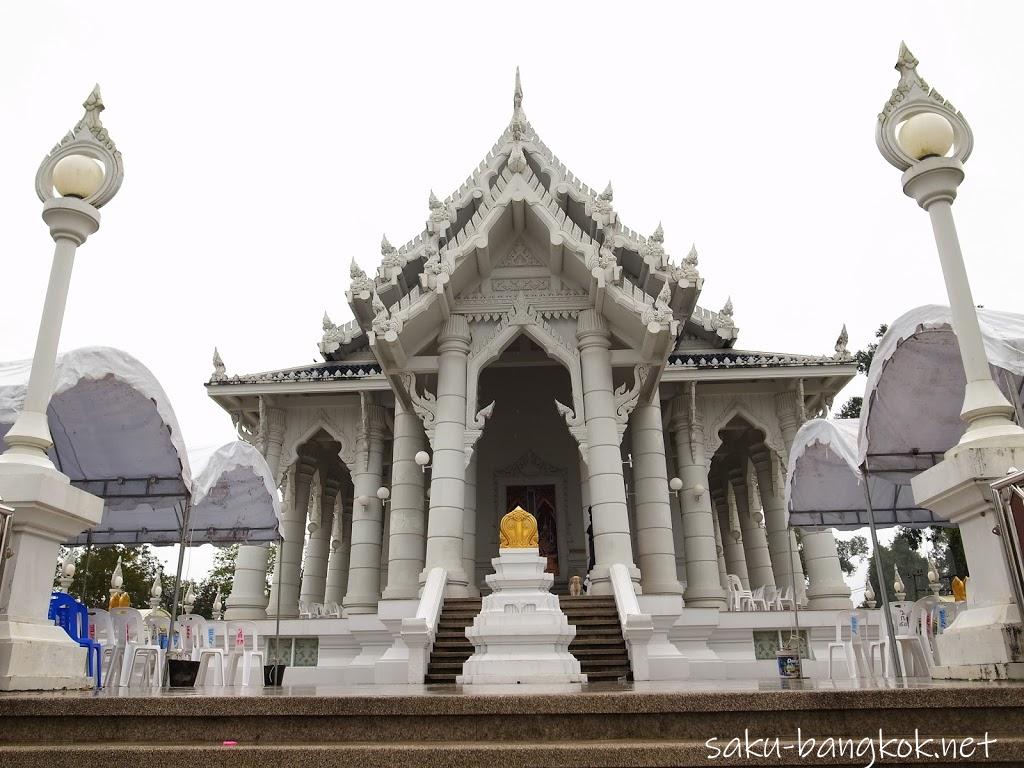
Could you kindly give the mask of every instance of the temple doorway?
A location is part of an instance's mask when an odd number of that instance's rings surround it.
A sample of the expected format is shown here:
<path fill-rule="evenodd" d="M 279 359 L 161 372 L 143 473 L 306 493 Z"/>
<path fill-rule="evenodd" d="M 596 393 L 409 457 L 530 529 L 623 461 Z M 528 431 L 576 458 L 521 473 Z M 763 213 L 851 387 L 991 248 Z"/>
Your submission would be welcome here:
<path fill-rule="evenodd" d="M 556 486 L 552 485 L 518 485 L 506 487 L 506 510 L 511 510 L 518 506 L 532 514 L 537 519 L 540 556 L 547 558 L 546 572 L 559 576 L 558 553 Z"/>

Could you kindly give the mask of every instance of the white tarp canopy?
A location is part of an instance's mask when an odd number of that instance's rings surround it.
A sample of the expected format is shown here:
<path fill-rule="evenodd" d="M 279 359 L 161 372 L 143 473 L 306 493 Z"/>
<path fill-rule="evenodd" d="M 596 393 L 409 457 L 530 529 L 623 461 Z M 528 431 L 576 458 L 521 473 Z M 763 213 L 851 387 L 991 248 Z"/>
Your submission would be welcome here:
<path fill-rule="evenodd" d="M 191 470 L 177 418 L 161 385 L 144 365 L 122 350 L 103 347 L 87 347 L 65 353 L 57 357 L 54 392 L 48 409 L 49 425 L 54 444 L 50 451 L 51 460 L 78 487 L 105 499 L 104 515 L 99 525 L 68 543 L 125 544 L 170 544 L 180 541 L 179 517 L 192 485 Z M 20 410 L 26 393 L 31 361 L 0 363 L 0 439 L 7 433 Z M 149 536 L 149 530 L 168 532 Z"/>
<path fill-rule="evenodd" d="M 789 525 L 799 527 L 824 527 L 850 530 L 868 526 L 870 521 L 858 457 L 858 419 L 823 420 L 815 419 L 805 423 L 796 434 L 790 453 L 786 483 L 786 503 Z M 906 525 L 913 527 L 946 523 L 931 512 L 916 506 L 910 485 L 894 483 L 882 476 L 869 474 L 868 483 L 872 512 L 876 526 Z"/>
<path fill-rule="evenodd" d="M 193 545 L 208 543 L 220 545 L 277 541 L 281 511 L 280 502 L 272 474 L 263 456 L 250 444 L 237 440 L 221 446 L 195 464 L 198 468 L 193 488 L 192 508 L 187 539 Z"/>
<path fill-rule="evenodd" d="M 857 467 L 867 459 L 869 472 L 885 472 L 894 483 L 909 484 L 911 476 L 942 460 L 942 454 L 958 442 L 965 427 L 960 418 L 965 389 L 965 379 L 957 339 L 952 329 L 950 308 L 940 305 L 926 305 L 909 311 L 895 320 L 880 341 L 869 371 L 860 420 Z M 1024 315 L 978 308 L 977 312 L 987 356 L 997 383 L 1009 400 L 1019 408 L 1021 385 L 1024 380 Z"/>

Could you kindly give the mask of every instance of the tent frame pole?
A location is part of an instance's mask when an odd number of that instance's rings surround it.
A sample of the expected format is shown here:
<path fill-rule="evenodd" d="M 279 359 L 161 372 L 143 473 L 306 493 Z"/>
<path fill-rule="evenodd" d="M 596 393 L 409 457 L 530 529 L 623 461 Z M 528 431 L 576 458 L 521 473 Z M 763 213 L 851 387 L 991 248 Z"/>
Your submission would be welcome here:
<path fill-rule="evenodd" d="M 169 661 L 169 655 L 172 649 L 178 606 L 179 602 L 186 544 L 192 506 L 190 493 L 185 497 L 180 536 L 178 560 L 173 591 L 173 596 L 165 657 L 165 662 Z M 166 687 L 170 688 L 169 664 L 165 664 L 165 674 Z"/>
<path fill-rule="evenodd" d="M 896 637 L 889 605 L 888 594 L 883 571 L 876 525 L 870 496 L 869 483 L 870 476 L 866 460 L 862 467 L 864 497 L 873 549 L 873 555 L 879 587 L 879 596 L 882 601 L 882 612 L 885 623 L 892 666 L 897 682 L 903 677 L 896 641 Z M 898 485 L 895 492 L 898 494 Z"/>
<path fill-rule="evenodd" d="M 281 596 L 283 584 L 283 548 L 284 542 L 283 533 L 279 529 L 279 534 L 276 561 L 276 568 L 279 574 L 276 604 L 275 627 L 275 635 L 274 646 L 275 650 L 274 663 L 274 680 L 277 679 L 277 667 L 281 665 L 280 642 L 281 602 Z M 268 662 L 269 660 L 269 647 L 268 649 Z"/>

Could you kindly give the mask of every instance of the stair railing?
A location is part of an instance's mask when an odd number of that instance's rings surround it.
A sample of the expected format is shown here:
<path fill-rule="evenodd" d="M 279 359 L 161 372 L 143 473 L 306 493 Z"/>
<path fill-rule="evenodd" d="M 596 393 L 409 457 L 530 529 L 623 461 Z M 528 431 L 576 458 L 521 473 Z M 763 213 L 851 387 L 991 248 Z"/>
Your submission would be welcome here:
<path fill-rule="evenodd" d="M 413 684 L 424 684 L 443 605 L 447 574 L 444 568 L 434 567 L 427 575 L 415 617 L 402 619 L 401 638 L 409 650 L 409 668 L 408 683 Z"/>
<path fill-rule="evenodd" d="M 649 645 L 654 633 L 652 617 L 641 612 L 627 567 L 619 562 L 610 566 L 609 574 L 623 637 L 625 642 L 634 681 L 650 680 Z"/>

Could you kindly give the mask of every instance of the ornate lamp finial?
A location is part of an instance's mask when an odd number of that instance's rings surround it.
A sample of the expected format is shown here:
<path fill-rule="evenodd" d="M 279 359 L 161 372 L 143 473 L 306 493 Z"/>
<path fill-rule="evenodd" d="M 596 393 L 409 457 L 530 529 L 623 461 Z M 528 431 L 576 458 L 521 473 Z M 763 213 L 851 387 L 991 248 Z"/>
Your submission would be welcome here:
<path fill-rule="evenodd" d="M 944 142 L 951 139 L 952 157 L 962 163 L 970 156 L 973 146 L 973 135 L 969 125 L 961 113 L 917 73 L 918 60 L 902 41 L 895 68 L 899 73 L 900 79 L 878 116 L 876 131 L 876 143 L 882 155 L 888 162 L 902 171 L 909 169 L 927 156 L 947 153 L 951 147 Z"/>
<path fill-rule="evenodd" d="M 121 154 L 101 121 L 100 114 L 105 108 L 98 83 L 83 103 L 84 115 L 43 160 L 37 172 L 35 184 L 37 193 L 41 201 L 45 202 L 54 198 L 54 172 L 59 164 L 76 156 L 93 159 L 103 167 L 102 178 L 89 185 L 88 193 L 81 196 L 84 201 L 96 208 L 100 208 L 112 199 L 123 181 L 123 164 Z"/>

